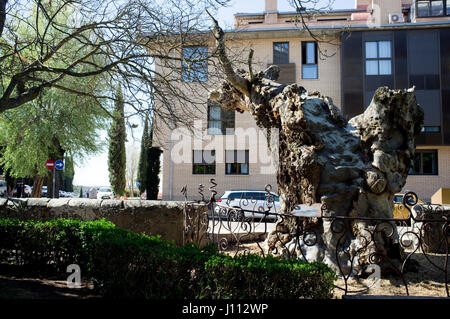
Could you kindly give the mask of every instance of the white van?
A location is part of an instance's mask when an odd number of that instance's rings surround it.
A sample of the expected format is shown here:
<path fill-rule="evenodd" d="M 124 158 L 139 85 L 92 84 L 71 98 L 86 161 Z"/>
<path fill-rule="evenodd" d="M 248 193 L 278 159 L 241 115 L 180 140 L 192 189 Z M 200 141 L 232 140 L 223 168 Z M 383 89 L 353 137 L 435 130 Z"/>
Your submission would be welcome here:
<path fill-rule="evenodd" d="M 5 180 L 0 180 L 0 196 L 5 196 L 7 192 L 7 184 Z"/>

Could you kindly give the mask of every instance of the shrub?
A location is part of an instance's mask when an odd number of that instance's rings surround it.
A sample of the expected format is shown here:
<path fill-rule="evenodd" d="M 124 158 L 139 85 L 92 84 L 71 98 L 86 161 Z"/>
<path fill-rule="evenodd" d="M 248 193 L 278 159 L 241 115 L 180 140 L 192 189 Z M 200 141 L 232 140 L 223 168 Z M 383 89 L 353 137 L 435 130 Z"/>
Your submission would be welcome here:
<path fill-rule="evenodd" d="M 217 255 L 210 258 L 205 265 L 205 271 L 207 275 L 207 286 L 210 287 L 207 296 L 213 298 L 239 299 L 243 298 L 254 299 L 260 298 L 265 299 L 275 298 L 280 299 L 315 298 L 331 298 L 335 274 L 329 267 L 321 263 L 309 263 L 296 259 L 277 259 L 270 255 L 265 258 L 255 255 L 242 255 L 234 257 Z"/>
<path fill-rule="evenodd" d="M 89 222 L 62 219 L 43 222 L 39 221 L 22 221 L 15 219 L 0 219 L 0 264 L 18 265 L 20 270 L 28 275 L 67 277 L 66 267 L 71 264 L 78 264 L 81 269 L 82 278 L 93 282 L 98 293 L 106 297 L 137 298 L 319 298 L 328 298 L 332 296 L 333 284 L 335 274 L 324 264 L 316 263 L 309 264 L 299 260 L 279 259 L 270 256 L 265 258 L 254 255 L 246 255 L 234 257 L 219 254 L 214 246 L 209 246 L 202 249 L 192 244 L 181 247 L 157 237 L 137 234 L 117 227 L 113 224 L 104 220 Z"/>

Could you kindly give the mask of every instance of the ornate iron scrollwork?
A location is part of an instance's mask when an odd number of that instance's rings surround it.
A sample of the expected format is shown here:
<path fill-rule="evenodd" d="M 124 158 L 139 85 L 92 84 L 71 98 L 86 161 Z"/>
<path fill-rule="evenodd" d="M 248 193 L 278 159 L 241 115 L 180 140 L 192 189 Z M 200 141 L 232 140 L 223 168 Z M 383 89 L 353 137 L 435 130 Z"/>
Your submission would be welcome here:
<path fill-rule="evenodd" d="M 185 200 L 185 242 L 194 241 L 200 243 L 205 239 L 216 244 L 219 250 L 234 254 L 252 252 L 246 243 L 250 241 L 256 244 L 258 252 L 263 256 L 268 254 L 281 255 L 288 258 L 301 258 L 308 261 L 307 248 L 318 244 L 321 235 L 312 226 L 318 219 L 329 222 L 331 231 L 338 238 L 334 253 L 338 268 L 337 274 L 345 281 L 343 287 L 335 286 L 347 294 L 360 293 L 371 288 L 374 284 L 368 286 L 363 289 L 352 290 L 349 285 L 349 280 L 355 275 L 355 268 L 361 269 L 360 258 L 364 253 L 367 259 L 366 268 L 383 263 L 391 268 L 402 281 L 407 295 L 409 295 L 407 276 L 407 268 L 414 256 L 421 253 L 429 265 L 443 275 L 447 297 L 449 297 L 449 275 L 448 263 L 450 238 L 449 219 L 449 212 L 439 205 L 418 205 L 418 196 L 412 192 L 408 192 L 403 196 L 402 208 L 407 209 L 409 215 L 404 219 L 363 217 L 357 216 L 333 216 L 325 205 L 321 206 L 320 217 L 302 217 L 277 212 L 275 197 L 269 184 L 264 187 L 264 199 L 243 197 L 233 200 L 229 199 L 221 201 L 216 200 L 216 181 L 211 178 L 210 201 L 204 199 L 204 186 L 200 183 L 199 192 L 202 200 L 197 202 L 187 200 L 187 189 L 183 188 Z M 395 261 L 383 253 L 379 242 L 380 238 L 395 241 L 404 252 L 400 262 Z M 350 247 L 347 236 L 355 222 L 366 226 L 357 237 L 361 244 L 358 248 Z M 268 233 L 268 225 L 275 222 L 273 233 L 276 242 L 272 251 L 263 246 L 261 239 Z M 288 241 L 280 229 L 285 222 L 293 218 L 298 220 L 293 223 L 296 227 Z M 441 265 L 435 262 L 431 257 L 435 252 L 440 253 L 445 262 Z M 410 226 L 398 228 L 397 224 Z M 194 232 L 199 232 L 204 235 L 193 235 Z M 438 240 L 429 236 L 439 236 Z"/>

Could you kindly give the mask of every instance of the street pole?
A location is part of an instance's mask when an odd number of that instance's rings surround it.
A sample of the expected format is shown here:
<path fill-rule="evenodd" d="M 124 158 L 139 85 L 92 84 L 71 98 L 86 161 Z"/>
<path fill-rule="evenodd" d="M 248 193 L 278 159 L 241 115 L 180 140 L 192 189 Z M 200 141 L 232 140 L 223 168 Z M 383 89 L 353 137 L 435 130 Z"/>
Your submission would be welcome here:
<path fill-rule="evenodd" d="M 53 168 L 53 194 L 52 198 L 55 198 L 56 193 L 55 192 L 56 176 L 55 176 L 56 174 L 56 170 L 55 166 L 57 165 L 54 165 Z"/>

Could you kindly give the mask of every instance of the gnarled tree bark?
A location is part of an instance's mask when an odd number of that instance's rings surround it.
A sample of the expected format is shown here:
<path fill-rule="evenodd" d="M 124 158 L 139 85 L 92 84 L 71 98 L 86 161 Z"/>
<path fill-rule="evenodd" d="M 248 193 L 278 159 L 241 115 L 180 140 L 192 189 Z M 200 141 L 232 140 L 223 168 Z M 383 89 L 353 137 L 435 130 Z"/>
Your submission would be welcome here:
<path fill-rule="evenodd" d="M 379 218 L 392 218 L 393 206 L 393 195 L 401 190 L 405 183 L 414 155 L 414 137 L 420 132 L 423 121 L 423 111 L 416 103 L 414 89 L 394 90 L 383 87 L 377 90 L 371 103 L 364 113 L 348 121 L 343 116 L 331 99 L 316 92 L 308 92 L 298 84 L 284 85 L 276 83 L 280 69 L 275 66 L 252 76 L 243 71 L 235 71 L 226 56 L 223 33 L 215 20 L 214 32 L 220 57 L 227 79 L 220 88 L 210 93 L 210 99 L 221 104 L 223 108 L 240 111 L 248 110 L 255 119 L 258 126 L 267 129 L 278 128 L 278 136 L 270 136 L 272 130 L 268 130 L 268 144 L 277 167 L 277 182 L 280 195 L 281 213 L 290 213 L 297 204 L 324 203 L 330 216 L 359 216 Z M 301 245 L 309 259 L 322 261 L 336 268 L 343 263 L 336 251 L 337 245 L 344 243 L 348 249 L 355 251 L 365 246 L 365 229 L 375 226 L 368 221 L 352 221 L 343 241 L 343 234 L 332 231 L 331 220 L 318 219 L 310 226 L 318 237 L 315 245 L 309 246 L 297 241 L 294 235 L 300 220 L 286 217 L 276 225 L 277 234 L 270 234 L 267 241 L 269 253 L 283 254 L 283 246 L 301 258 L 300 252 L 293 248 Z M 360 253 L 353 266 L 356 271 L 361 270 L 373 253 L 388 255 L 400 253 L 395 226 L 385 232 L 394 231 L 393 236 L 376 236 L 377 244 L 364 248 L 365 252 Z"/>

